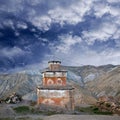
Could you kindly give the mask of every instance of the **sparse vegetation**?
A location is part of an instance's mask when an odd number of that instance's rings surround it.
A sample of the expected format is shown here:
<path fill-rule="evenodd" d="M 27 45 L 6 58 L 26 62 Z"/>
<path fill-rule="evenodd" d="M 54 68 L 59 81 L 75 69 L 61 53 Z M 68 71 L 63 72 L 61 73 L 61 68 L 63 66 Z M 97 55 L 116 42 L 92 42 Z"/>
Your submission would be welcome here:
<path fill-rule="evenodd" d="M 21 106 L 14 108 L 14 109 L 16 113 L 29 113 L 30 111 L 30 110 L 29 106 Z"/>
<path fill-rule="evenodd" d="M 21 117 L 19 118 L 14 119 L 17 120 L 44 120 L 40 118 L 35 118 L 37 119 L 33 118 L 35 119 L 28 117 Z"/>
<path fill-rule="evenodd" d="M 22 114 L 40 114 L 49 116 L 50 115 L 58 114 L 59 113 L 60 114 L 64 112 L 60 111 L 55 111 L 54 109 L 52 110 L 42 110 L 35 108 L 31 106 L 18 106 L 20 107 L 16 107 L 12 109 L 17 113 Z"/>
<path fill-rule="evenodd" d="M 93 114 L 104 115 L 112 115 L 112 112 L 106 111 L 100 111 L 98 107 L 94 106 L 89 106 L 91 107 L 77 107 L 76 110 L 80 112 L 82 112 L 93 115 Z"/>
<path fill-rule="evenodd" d="M 12 118 L 0 118 L 0 120 L 15 120 Z"/>
<path fill-rule="evenodd" d="M 94 112 L 95 114 L 100 115 L 112 115 L 114 113 L 107 111 L 103 111 L 105 112 L 99 111 Z"/>
<path fill-rule="evenodd" d="M 40 118 L 33 119 L 29 117 L 21 117 L 17 118 L 0 118 L 0 120 L 44 120 Z"/>
<path fill-rule="evenodd" d="M 48 116 L 52 115 L 57 114 L 56 111 L 49 111 L 45 112 L 45 115 L 49 115 Z"/>

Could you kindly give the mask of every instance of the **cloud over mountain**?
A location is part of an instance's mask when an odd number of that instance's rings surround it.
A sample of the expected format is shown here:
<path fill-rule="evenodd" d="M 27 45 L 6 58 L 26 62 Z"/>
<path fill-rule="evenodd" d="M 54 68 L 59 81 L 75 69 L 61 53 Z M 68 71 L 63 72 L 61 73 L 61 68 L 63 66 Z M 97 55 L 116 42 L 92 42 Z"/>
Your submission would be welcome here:
<path fill-rule="evenodd" d="M 120 58 L 120 13 L 119 14 L 120 8 L 120 0 L 89 0 L 87 1 L 83 0 L 77 1 L 79 0 L 59 0 L 61 1 L 55 0 L 18 0 L 3 0 L 5 1 L 0 0 L 0 61 L 0 70 L 5 72 L 11 69 L 19 68 L 23 68 L 41 63 L 42 64 L 46 64 L 47 61 L 51 59 L 59 59 L 63 61 L 63 64 L 70 65 L 92 64 L 96 65 L 107 64 L 120 64 L 119 60 Z"/>

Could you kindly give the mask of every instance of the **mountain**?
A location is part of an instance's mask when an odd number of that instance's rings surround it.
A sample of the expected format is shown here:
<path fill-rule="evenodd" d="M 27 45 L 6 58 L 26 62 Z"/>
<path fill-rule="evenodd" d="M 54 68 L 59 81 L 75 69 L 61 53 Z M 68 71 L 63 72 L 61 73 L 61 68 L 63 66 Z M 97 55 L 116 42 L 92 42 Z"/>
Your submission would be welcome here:
<path fill-rule="evenodd" d="M 96 98 L 102 95 L 108 95 L 116 97 L 119 97 L 120 95 L 120 66 L 118 65 L 113 65 L 95 66 L 88 65 L 84 66 L 75 67 L 67 66 L 62 66 L 62 68 L 68 71 L 67 80 L 68 78 L 68 80 L 67 84 L 73 85 L 75 89 L 75 93 L 74 95 L 76 104 L 83 103 L 92 103 L 96 101 Z M 4 99 L 8 96 L 13 92 L 15 92 L 21 95 L 22 95 L 23 99 L 36 100 L 36 87 L 42 83 L 42 79 L 41 72 L 43 70 L 36 69 L 32 69 L 34 70 L 27 70 L 16 73 L 6 74 L 0 74 L 0 99 Z"/>

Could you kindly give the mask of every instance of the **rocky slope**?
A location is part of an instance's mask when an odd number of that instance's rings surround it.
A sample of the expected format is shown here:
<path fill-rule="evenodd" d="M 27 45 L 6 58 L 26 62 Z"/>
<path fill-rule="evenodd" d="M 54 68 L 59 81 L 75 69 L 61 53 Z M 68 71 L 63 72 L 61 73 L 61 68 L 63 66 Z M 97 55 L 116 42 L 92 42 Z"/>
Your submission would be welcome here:
<path fill-rule="evenodd" d="M 2 98 L 7 96 L 13 92 L 17 92 L 19 94 L 23 96 L 24 95 L 28 94 L 30 92 L 35 91 L 35 90 L 38 84 L 39 85 L 41 82 L 41 74 L 31 74 L 24 72 L 20 73 L 12 74 L 4 74 L 0 75 L 0 97 Z"/>
<path fill-rule="evenodd" d="M 107 65 L 103 66 L 98 66 L 98 67 L 87 65 L 89 66 L 73 67 L 67 66 L 63 66 L 63 70 L 64 69 L 68 70 L 68 84 L 70 84 L 74 86 L 75 88 L 75 99 L 76 104 L 83 103 L 91 103 L 95 101 L 95 98 L 101 95 L 107 95 L 116 96 L 120 96 L 120 66 Z M 10 94 L 13 92 L 17 92 L 18 94 L 22 95 L 24 99 L 29 99 L 36 100 L 36 89 L 37 85 L 40 85 L 42 81 L 41 72 L 41 70 L 37 69 L 39 70 L 34 69 L 36 70 L 30 70 L 22 71 L 17 73 L 7 74 L 0 74 L 0 97 L 1 99 L 5 98 Z"/>

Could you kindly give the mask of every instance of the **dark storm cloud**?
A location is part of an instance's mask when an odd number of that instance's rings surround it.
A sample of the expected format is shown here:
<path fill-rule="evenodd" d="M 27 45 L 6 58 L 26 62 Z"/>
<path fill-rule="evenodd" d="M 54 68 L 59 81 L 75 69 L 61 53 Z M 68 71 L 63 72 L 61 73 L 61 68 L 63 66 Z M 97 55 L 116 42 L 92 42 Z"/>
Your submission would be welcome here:
<path fill-rule="evenodd" d="M 120 37 L 120 16 L 119 11 L 120 9 L 119 4 L 119 0 L 104 0 L 106 1 L 98 0 L 99 1 L 91 0 L 86 1 L 84 0 L 24 0 L 0 0 L 0 71 L 7 71 L 12 68 L 14 69 L 16 68 L 25 67 L 34 64 L 43 63 L 51 58 L 51 56 L 54 56 L 63 60 L 65 64 L 74 65 L 82 64 L 95 64 L 95 65 L 111 63 L 118 64 L 118 58 L 120 58 L 119 51 L 120 49 L 120 45 L 119 41 Z M 105 60 L 101 61 L 101 58 Z M 88 57 L 89 59 L 89 63 L 88 62 Z M 73 59 L 71 59 L 71 55 Z"/>

